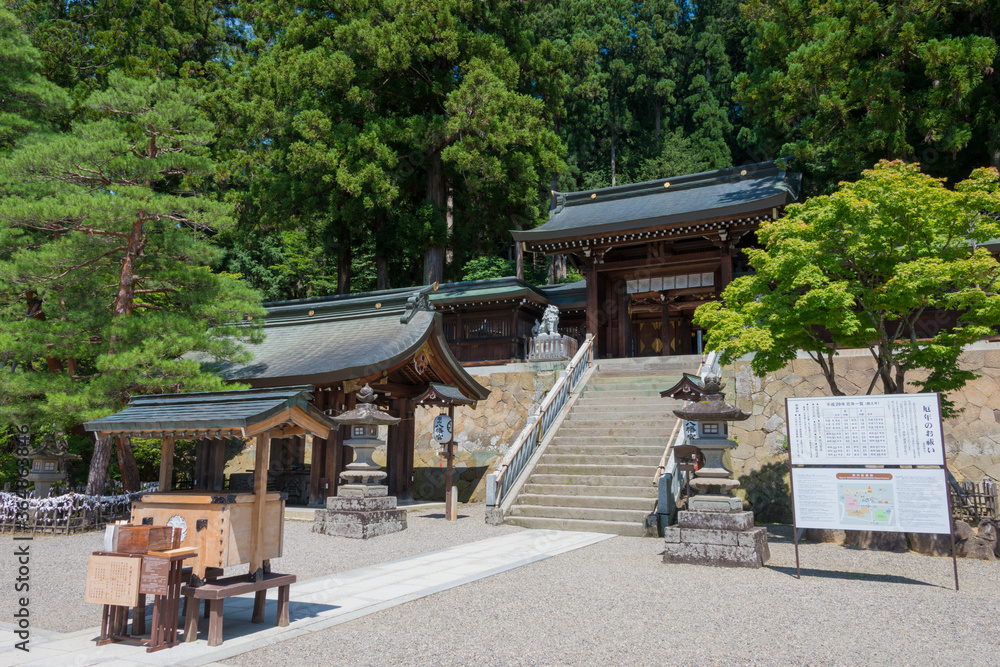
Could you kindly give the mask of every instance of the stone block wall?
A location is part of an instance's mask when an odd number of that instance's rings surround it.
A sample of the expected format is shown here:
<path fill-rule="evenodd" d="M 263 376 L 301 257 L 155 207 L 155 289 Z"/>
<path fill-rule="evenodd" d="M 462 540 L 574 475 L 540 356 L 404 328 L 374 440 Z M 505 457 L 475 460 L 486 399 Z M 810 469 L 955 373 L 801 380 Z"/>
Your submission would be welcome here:
<path fill-rule="evenodd" d="M 830 396 L 829 386 L 818 365 L 806 356 L 794 360 L 778 371 L 758 379 L 751 370 L 749 360 L 741 360 L 723 368 L 723 377 L 726 381 L 727 400 L 752 415 L 748 420 L 733 424 L 732 436 L 740 445 L 728 454 L 730 466 L 743 485 L 741 492 L 755 511 L 761 510 L 775 521 L 791 521 L 788 503 L 787 445 L 785 425 L 785 397 Z M 980 481 L 985 475 L 1000 480 L 1000 344 L 983 342 L 972 346 L 960 357 L 960 364 L 980 376 L 961 391 L 950 394 L 958 414 L 942 423 L 949 468 L 958 480 Z M 846 395 L 865 394 L 876 366 L 868 350 L 842 350 L 835 363 L 839 387 Z M 910 382 L 923 379 L 918 373 L 909 373 Z M 880 384 L 876 384 L 873 393 L 878 393 Z"/>
<path fill-rule="evenodd" d="M 531 407 L 538 404 L 566 366 L 567 361 L 521 363 L 468 369 L 473 378 L 491 391 L 489 397 L 474 407 L 462 407 L 455 410 L 454 438 L 457 444 L 455 478 L 460 502 L 485 502 L 486 475 L 493 470 L 524 427 Z M 414 479 L 414 499 L 438 500 L 444 498 L 445 476 L 445 459 L 438 455 L 439 448 L 431 436 L 433 418 L 442 411 L 437 408 L 418 408 L 416 416 Z"/>

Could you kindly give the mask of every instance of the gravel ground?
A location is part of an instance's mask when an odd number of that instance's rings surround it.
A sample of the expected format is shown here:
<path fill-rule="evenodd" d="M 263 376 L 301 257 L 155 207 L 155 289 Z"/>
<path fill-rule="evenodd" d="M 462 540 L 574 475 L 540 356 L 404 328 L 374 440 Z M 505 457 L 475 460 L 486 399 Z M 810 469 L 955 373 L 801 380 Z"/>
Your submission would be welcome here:
<path fill-rule="evenodd" d="M 485 506 L 481 504 L 460 505 L 459 520 L 452 524 L 444 519 L 443 510 L 408 512 L 408 530 L 370 540 L 359 540 L 331 537 L 311 532 L 312 522 L 285 521 L 284 557 L 272 561 L 273 571 L 295 573 L 299 581 L 416 555 L 521 530 L 512 526 L 493 527 L 485 524 Z M 103 550 L 103 531 L 65 536 L 37 536 L 30 542 L 17 542 L 30 545 L 30 609 L 33 627 L 58 632 L 68 632 L 100 626 L 101 605 L 84 603 L 88 557 L 94 551 Z M 13 552 L 15 542 L 9 534 L 0 537 L 0 548 L 3 554 L 0 605 L 0 623 L 10 623 L 17 598 L 8 587 L 15 580 L 17 563 L 7 555 Z M 227 569 L 227 574 L 246 572 L 246 565 Z"/>
<path fill-rule="evenodd" d="M 805 544 L 799 547 L 804 578 L 797 580 L 789 526 L 769 527 L 772 561 L 760 571 L 662 564 L 660 540 L 618 537 L 224 661 L 230 665 L 271 667 L 276 664 L 323 665 L 628 665 L 635 664 L 734 665 L 984 665 L 997 664 L 1000 563 L 959 560 L 961 592 L 954 592 L 951 560 L 912 554 L 895 554 L 822 544 Z"/>

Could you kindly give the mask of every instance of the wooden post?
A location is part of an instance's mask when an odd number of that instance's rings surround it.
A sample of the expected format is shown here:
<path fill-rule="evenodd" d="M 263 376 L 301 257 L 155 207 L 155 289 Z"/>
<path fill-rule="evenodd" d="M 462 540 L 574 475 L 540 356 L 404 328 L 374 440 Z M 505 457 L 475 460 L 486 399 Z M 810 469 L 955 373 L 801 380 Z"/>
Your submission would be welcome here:
<path fill-rule="evenodd" d="M 162 492 L 170 491 L 172 487 L 173 459 L 175 442 L 173 436 L 164 436 L 161 441 L 161 459 L 159 475 L 159 491 Z"/>
<path fill-rule="evenodd" d="M 726 287 L 733 279 L 733 273 L 731 247 L 729 243 L 724 243 L 721 249 L 721 254 L 720 261 L 721 265 L 720 276 L 720 291 Z"/>
<path fill-rule="evenodd" d="M 415 449 L 415 413 L 416 403 L 411 399 L 405 399 L 403 406 L 402 423 L 403 427 L 402 432 L 403 437 L 401 445 L 401 450 L 404 467 L 404 474 L 400 491 L 398 498 L 409 501 L 413 500 L 413 484 Z"/>
<path fill-rule="evenodd" d="M 389 496 L 396 496 L 400 488 L 405 470 L 404 458 L 402 454 L 402 430 L 404 426 L 402 422 L 388 428 L 386 447 L 386 462 L 388 474 L 386 480 Z M 402 407 L 405 401 L 401 399 L 392 399 L 390 414 L 398 417 L 402 416 Z"/>
<path fill-rule="evenodd" d="M 254 499 L 251 530 L 254 535 L 250 565 L 250 572 L 256 581 L 262 581 L 264 576 L 263 563 L 264 518 L 265 499 L 267 492 L 267 476 L 270 457 L 270 432 L 263 432 L 256 437 L 255 467 L 254 478 Z"/>
<path fill-rule="evenodd" d="M 662 356 L 670 356 L 671 352 L 670 348 L 671 340 L 670 329 L 669 300 L 665 294 L 661 293 L 662 306 L 661 315 L 661 340 L 663 347 Z"/>
<path fill-rule="evenodd" d="M 618 313 L 618 326 L 619 332 L 618 353 L 618 357 L 625 358 L 630 356 L 630 338 L 629 334 L 630 324 L 630 320 L 629 307 L 630 297 L 627 290 L 627 283 L 624 279 L 615 283 L 615 296 Z"/>
<path fill-rule="evenodd" d="M 598 286 L 598 282 L 595 259 L 592 257 L 588 257 L 585 262 L 586 294 L 586 332 L 596 337 L 598 334 L 599 321 L 598 316 L 599 305 Z"/>
<path fill-rule="evenodd" d="M 454 522 L 457 518 L 457 513 L 456 509 L 457 502 L 455 490 L 453 486 L 454 452 L 454 405 L 449 405 L 448 414 L 452 424 L 452 436 L 445 445 L 446 449 L 446 462 L 447 460 L 445 487 L 445 507 L 446 520 Z"/>
<path fill-rule="evenodd" d="M 211 472 L 212 490 L 221 491 L 225 484 L 224 474 L 225 462 L 225 440 L 221 438 L 214 438 L 209 441 L 209 446 L 213 453 L 211 458 L 212 464 Z"/>

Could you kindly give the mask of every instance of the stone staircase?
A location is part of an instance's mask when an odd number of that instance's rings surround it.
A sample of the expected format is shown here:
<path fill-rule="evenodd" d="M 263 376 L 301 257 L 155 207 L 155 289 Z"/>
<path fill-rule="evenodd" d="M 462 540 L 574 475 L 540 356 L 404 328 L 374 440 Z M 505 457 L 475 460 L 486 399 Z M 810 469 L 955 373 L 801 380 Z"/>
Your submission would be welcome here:
<path fill-rule="evenodd" d="M 660 398 L 659 393 L 679 381 L 683 372 L 696 373 L 701 360 L 698 355 L 681 357 L 621 359 L 601 361 L 547 447 L 505 517 L 505 523 L 534 528 L 598 532 L 632 536 L 644 536 L 644 518 L 654 510 L 657 494 L 654 475 L 676 420 L 671 410 L 684 402 Z"/>

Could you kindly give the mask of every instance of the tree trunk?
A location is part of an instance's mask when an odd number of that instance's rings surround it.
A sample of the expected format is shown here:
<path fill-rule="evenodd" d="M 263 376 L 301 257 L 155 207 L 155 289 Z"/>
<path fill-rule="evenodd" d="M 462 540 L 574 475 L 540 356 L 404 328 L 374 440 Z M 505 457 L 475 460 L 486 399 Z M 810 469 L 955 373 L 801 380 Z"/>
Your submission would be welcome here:
<path fill-rule="evenodd" d="M 96 440 L 93 456 L 91 460 L 86 491 L 86 495 L 98 495 L 102 493 L 106 482 L 108 465 L 110 460 L 112 441 L 112 437 L 107 437 Z"/>
<path fill-rule="evenodd" d="M 426 200 L 434 206 L 436 216 L 446 215 L 447 197 L 447 190 L 443 172 L 443 163 L 441 157 L 440 150 L 435 149 L 429 157 L 426 187 Z M 423 284 L 427 285 L 442 281 L 446 247 L 439 239 L 432 239 L 425 250 L 423 273 Z"/>
<path fill-rule="evenodd" d="M 567 271 L 566 255 L 558 254 L 560 255 L 553 255 L 548 270 L 548 284 L 555 284 L 566 277 Z"/>
<path fill-rule="evenodd" d="M 139 258 L 144 248 L 146 240 L 144 233 L 144 225 L 146 218 L 141 214 L 133 223 L 128 242 L 122 262 L 117 293 L 113 306 L 113 317 L 130 314 L 134 310 L 135 274 Z"/>
<path fill-rule="evenodd" d="M 611 139 L 611 185 L 613 188 L 616 184 L 616 134 L 614 130 L 612 130 Z"/>
<path fill-rule="evenodd" d="M 132 493 L 140 490 L 140 480 L 134 455 L 131 446 L 131 441 L 130 436 L 117 436 L 115 439 L 117 456 L 122 477 L 122 482 L 125 493 Z"/>
<path fill-rule="evenodd" d="M 351 280 L 352 276 L 351 272 L 352 256 L 351 240 L 349 234 L 340 242 L 340 251 L 338 255 L 338 273 L 337 294 L 349 294 L 351 290 Z"/>

